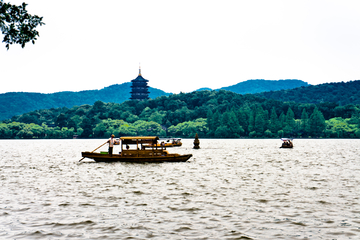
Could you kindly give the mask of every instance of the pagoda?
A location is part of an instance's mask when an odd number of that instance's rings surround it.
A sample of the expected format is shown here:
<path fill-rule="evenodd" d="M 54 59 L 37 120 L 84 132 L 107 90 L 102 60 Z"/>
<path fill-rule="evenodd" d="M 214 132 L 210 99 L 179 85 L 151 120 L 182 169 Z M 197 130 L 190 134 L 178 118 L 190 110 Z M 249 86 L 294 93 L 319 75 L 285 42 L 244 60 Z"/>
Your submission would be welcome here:
<path fill-rule="evenodd" d="M 149 95 L 148 86 L 147 84 L 148 80 L 144 79 L 141 74 L 141 68 L 139 68 L 139 74 L 136 78 L 131 81 L 132 82 L 131 91 L 131 95 L 130 99 L 133 100 L 143 101 L 144 100 L 149 99 Z"/>

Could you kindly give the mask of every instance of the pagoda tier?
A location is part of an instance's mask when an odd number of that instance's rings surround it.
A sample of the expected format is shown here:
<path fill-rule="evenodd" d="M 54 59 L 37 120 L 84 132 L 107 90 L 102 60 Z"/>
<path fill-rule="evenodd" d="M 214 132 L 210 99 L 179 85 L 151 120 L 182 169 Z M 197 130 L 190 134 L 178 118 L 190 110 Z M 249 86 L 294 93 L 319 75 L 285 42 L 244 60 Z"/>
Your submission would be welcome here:
<path fill-rule="evenodd" d="M 144 79 L 141 75 L 141 69 L 139 69 L 139 74 L 137 78 L 132 80 L 131 93 L 131 100 L 142 100 L 149 99 L 149 93 L 148 88 L 149 88 L 147 84 L 148 80 Z"/>

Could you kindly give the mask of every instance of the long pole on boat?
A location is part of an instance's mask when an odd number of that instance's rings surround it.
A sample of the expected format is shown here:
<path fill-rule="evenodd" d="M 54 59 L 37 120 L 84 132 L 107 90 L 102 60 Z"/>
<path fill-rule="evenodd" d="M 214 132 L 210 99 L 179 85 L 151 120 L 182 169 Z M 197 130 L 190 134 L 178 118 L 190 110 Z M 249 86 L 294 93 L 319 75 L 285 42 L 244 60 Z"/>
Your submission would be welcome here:
<path fill-rule="evenodd" d="M 101 147 L 108 143 L 108 141 L 106 141 L 106 142 L 95 149 L 90 153 L 92 153 Z M 83 160 L 85 157 L 83 157 L 83 158 L 79 160 L 79 162 Z"/>

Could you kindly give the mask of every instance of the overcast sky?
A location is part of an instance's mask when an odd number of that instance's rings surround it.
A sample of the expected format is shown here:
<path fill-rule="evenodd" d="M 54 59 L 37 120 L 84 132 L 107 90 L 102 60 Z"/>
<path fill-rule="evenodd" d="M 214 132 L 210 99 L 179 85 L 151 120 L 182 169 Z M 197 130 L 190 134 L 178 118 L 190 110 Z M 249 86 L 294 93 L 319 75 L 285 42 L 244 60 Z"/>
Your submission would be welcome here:
<path fill-rule="evenodd" d="M 298 79 L 314 84 L 355 80 L 360 79 L 360 0 L 354 0 L 221 0 L 183 0 L 179 1 L 163 0 L 104 0 L 100 1 L 86 0 L 27 0 L 29 13 L 42 16 L 46 25 L 37 28 L 41 35 L 34 45 L 28 43 L 24 49 L 13 44 L 7 52 L 4 42 L 0 46 L 1 93 L 8 92 L 38 92 L 45 93 L 99 89 L 115 84 L 128 82 L 137 77 L 140 63 L 143 77 L 149 80 L 149 86 L 173 93 L 188 92 L 204 87 L 215 89 L 251 79 Z M 24 1 L 12 0 L 4 1 L 19 5 Z"/>

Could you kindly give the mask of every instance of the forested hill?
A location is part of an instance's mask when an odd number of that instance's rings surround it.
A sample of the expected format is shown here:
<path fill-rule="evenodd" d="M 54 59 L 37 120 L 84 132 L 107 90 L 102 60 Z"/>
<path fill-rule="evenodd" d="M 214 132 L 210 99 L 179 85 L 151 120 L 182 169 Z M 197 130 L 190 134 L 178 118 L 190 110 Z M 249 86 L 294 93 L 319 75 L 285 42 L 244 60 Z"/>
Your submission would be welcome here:
<path fill-rule="evenodd" d="M 263 97 L 269 99 L 273 99 L 286 102 L 291 101 L 301 103 L 314 103 L 331 102 L 336 103 L 340 105 L 355 104 L 360 104 L 360 80 L 346 82 L 328 83 L 317 85 L 313 85 L 291 89 L 286 90 L 276 91 L 257 93 L 256 96 Z"/>
<path fill-rule="evenodd" d="M 291 102 L 282 102 L 270 99 L 265 99 L 249 94 L 242 95 L 223 90 L 217 91 L 197 91 L 190 93 L 173 94 L 169 96 L 163 96 L 145 101 L 126 101 L 120 104 L 97 101 L 92 105 L 87 105 L 39 110 L 13 117 L 0 123 L 0 138 L 10 139 L 19 138 L 71 138 L 76 135 L 82 138 L 108 138 L 111 133 L 117 136 L 140 136 L 151 135 L 163 137 L 194 137 L 197 132 L 199 137 L 222 138 L 257 137 L 261 138 L 284 137 L 313 137 L 360 138 L 360 111 L 359 106 L 350 105 L 344 106 L 338 106 L 334 103 L 306 104 Z"/>
<path fill-rule="evenodd" d="M 230 86 L 226 87 L 222 87 L 221 89 L 231 91 L 240 94 L 245 94 L 249 93 L 251 94 L 263 92 L 268 91 L 274 91 L 287 89 L 291 89 L 309 85 L 308 83 L 301 80 L 294 79 L 276 80 L 275 80 L 253 79 L 255 80 L 249 80 Z"/>
<path fill-rule="evenodd" d="M 131 82 L 113 85 L 99 90 L 91 90 L 76 92 L 59 92 L 51 94 L 20 92 L 15 92 L 0 94 L 0 120 L 11 118 L 13 116 L 36 110 L 63 107 L 79 106 L 85 104 L 90 104 L 90 105 L 99 100 L 106 103 L 108 102 L 121 103 L 129 99 L 130 98 Z M 277 81 L 267 80 L 249 80 L 229 87 L 224 87 L 223 89 L 242 94 L 249 93 L 257 93 L 263 91 L 267 91 L 293 88 L 308 85 L 307 83 L 299 80 L 281 80 Z M 167 96 L 171 94 L 158 89 L 152 88 L 150 86 L 150 98 L 153 99 L 159 96 Z"/>
<path fill-rule="evenodd" d="M 22 92 L 11 92 L 3 94 L 0 94 L 0 120 L 8 119 L 8 118 L 28 112 L 41 109 L 48 109 L 62 107 L 68 107 L 79 106 L 85 104 L 90 104 L 90 105 L 99 100 L 106 103 L 108 102 L 121 103 L 129 99 L 130 98 L 131 82 L 127 82 L 125 83 L 112 85 L 99 90 L 89 90 L 77 92 L 72 92 L 68 91 L 49 94 Z M 164 95 L 167 96 L 170 94 L 158 89 L 149 87 L 150 96 L 148 97 L 153 98 Z"/>

